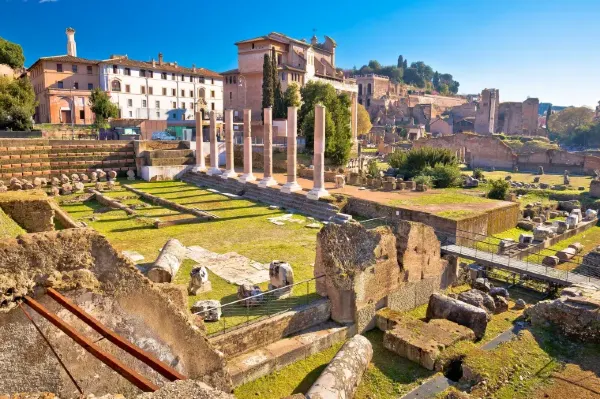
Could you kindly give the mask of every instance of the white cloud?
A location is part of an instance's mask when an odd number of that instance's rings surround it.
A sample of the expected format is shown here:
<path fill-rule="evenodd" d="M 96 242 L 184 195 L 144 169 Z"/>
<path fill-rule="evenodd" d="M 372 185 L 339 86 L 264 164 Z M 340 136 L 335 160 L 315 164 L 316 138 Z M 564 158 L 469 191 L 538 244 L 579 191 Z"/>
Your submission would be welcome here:
<path fill-rule="evenodd" d="M 40 0 L 39 3 L 55 2 L 59 1 L 57 0 Z"/>

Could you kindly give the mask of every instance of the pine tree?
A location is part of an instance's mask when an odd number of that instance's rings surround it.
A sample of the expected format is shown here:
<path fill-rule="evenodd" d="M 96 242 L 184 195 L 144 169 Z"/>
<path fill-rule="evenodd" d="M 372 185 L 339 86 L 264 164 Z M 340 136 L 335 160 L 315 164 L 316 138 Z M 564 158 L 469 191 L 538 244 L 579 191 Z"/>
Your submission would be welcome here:
<path fill-rule="evenodd" d="M 270 59 L 268 54 L 265 54 L 263 64 L 263 73 L 262 96 L 262 108 L 273 107 L 274 101 L 274 91 L 272 75 L 272 67 Z"/>
<path fill-rule="evenodd" d="M 397 65 L 398 68 L 404 68 L 404 60 L 402 55 L 399 55 Z"/>

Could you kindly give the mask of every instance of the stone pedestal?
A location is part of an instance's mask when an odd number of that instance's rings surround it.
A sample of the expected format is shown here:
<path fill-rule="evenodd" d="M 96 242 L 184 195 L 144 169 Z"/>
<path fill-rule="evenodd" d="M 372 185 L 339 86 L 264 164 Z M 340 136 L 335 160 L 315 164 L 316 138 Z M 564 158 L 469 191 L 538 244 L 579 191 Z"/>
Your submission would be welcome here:
<path fill-rule="evenodd" d="M 207 173 L 209 175 L 220 175 L 219 162 L 218 145 L 216 131 L 216 115 L 214 111 L 210 111 L 210 116 L 210 168 Z"/>
<path fill-rule="evenodd" d="M 297 166 L 297 107 L 288 107 L 287 128 L 287 183 L 281 187 L 281 191 L 284 193 L 290 193 L 299 191 L 303 188 L 296 182 Z"/>
<path fill-rule="evenodd" d="M 243 120 L 244 124 L 243 129 L 243 147 L 244 173 L 239 180 L 244 183 L 255 181 L 256 177 L 253 175 L 252 154 L 253 153 L 251 131 L 251 109 L 244 109 L 243 114 Z"/>
<path fill-rule="evenodd" d="M 196 115 L 195 123 L 196 121 L 196 163 L 193 169 L 194 172 L 205 172 L 206 170 L 204 149 L 203 148 L 203 135 L 202 116 L 202 112 L 196 112 L 195 117 Z"/>
<path fill-rule="evenodd" d="M 277 185 L 277 182 L 274 180 L 272 170 L 272 140 L 273 136 L 272 131 L 272 108 L 264 108 L 264 145 L 263 149 L 264 167 L 264 175 L 263 179 L 259 183 L 259 187 L 264 188 Z"/>
<path fill-rule="evenodd" d="M 313 177 L 313 189 L 307 194 L 307 198 L 314 200 L 317 200 L 321 197 L 328 196 L 329 194 L 325 188 L 324 173 L 324 162 L 325 140 L 325 115 L 326 109 L 323 105 L 317 104 L 315 108 L 314 139 L 314 158 L 313 162 L 314 166 Z"/>
<path fill-rule="evenodd" d="M 234 144 L 233 117 L 233 110 L 229 109 L 230 110 L 225 110 L 225 140 L 226 162 L 226 168 L 221 175 L 221 178 L 225 179 L 229 178 L 233 178 L 237 177 L 234 167 Z"/>

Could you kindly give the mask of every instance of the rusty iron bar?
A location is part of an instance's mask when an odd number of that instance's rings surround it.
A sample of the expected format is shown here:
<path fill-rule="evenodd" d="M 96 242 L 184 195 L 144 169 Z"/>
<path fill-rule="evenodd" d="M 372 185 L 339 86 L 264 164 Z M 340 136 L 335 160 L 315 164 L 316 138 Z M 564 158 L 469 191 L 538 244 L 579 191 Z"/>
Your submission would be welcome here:
<path fill-rule="evenodd" d="M 56 358 L 59 363 L 66 373 L 77 389 L 82 396 L 84 393 L 82 389 L 79 385 L 62 360 L 48 339 L 22 305 L 20 302 L 18 305 L 25 315 L 29 320 L 44 340 Z"/>
<path fill-rule="evenodd" d="M 62 331 L 87 351 L 118 373 L 138 388 L 145 392 L 153 392 L 159 389 L 159 387 L 127 366 L 111 355 L 103 351 L 102 349 L 65 322 L 38 302 L 29 296 L 25 296 L 23 299 L 26 304 L 51 323 Z"/>
<path fill-rule="evenodd" d="M 52 288 L 47 288 L 47 294 L 64 307 L 79 318 L 109 341 L 121 349 L 125 351 L 150 367 L 163 376 L 171 381 L 188 379 L 187 377 L 181 374 L 171 367 L 157 359 L 147 352 L 135 346 L 118 335 L 106 327 L 99 321 L 79 307 L 70 300 Z"/>

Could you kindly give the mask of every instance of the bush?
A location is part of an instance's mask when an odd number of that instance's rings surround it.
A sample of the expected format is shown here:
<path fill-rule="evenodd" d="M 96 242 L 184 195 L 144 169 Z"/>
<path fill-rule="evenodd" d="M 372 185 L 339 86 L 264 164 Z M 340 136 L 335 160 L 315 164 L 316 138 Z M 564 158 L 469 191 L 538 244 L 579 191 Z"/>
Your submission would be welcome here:
<path fill-rule="evenodd" d="M 427 168 L 430 170 L 422 173 L 432 177 L 434 184 L 435 188 L 446 188 L 455 186 L 459 186 L 461 183 L 461 173 L 459 167 L 456 165 L 448 165 L 438 164 L 431 168 Z"/>
<path fill-rule="evenodd" d="M 380 173 L 377 163 L 378 162 L 374 159 L 372 159 L 368 162 L 367 169 L 367 174 L 374 178 L 377 177 L 379 177 Z"/>
<path fill-rule="evenodd" d="M 453 152 L 447 149 L 442 148 L 422 147 L 424 148 L 414 149 L 407 152 L 396 152 L 390 155 L 388 162 L 393 167 L 400 170 L 400 173 L 405 175 L 407 179 L 421 174 L 426 167 L 434 167 L 439 164 L 444 165 L 453 165 L 458 166 L 458 162 Z"/>
<path fill-rule="evenodd" d="M 421 184 L 425 185 L 429 187 L 432 187 L 433 183 L 433 179 L 431 176 L 427 175 L 419 175 L 415 177 L 414 176 L 413 182 L 414 180 L 415 184 Z"/>
<path fill-rule="evenodd" d="M 484 179 L 484 175 L 482 169 L 474 169 L 472 177 L 479 180 Z"/>
<path fill-rule="evenodd" d="M 491 180 L 489 183 L 491 187 L 488 193 L 488 198 L 500 200 L 504 200 L 509 190 L 509 184 L 506 180 L 498 179 L 496 180 Z"/>

